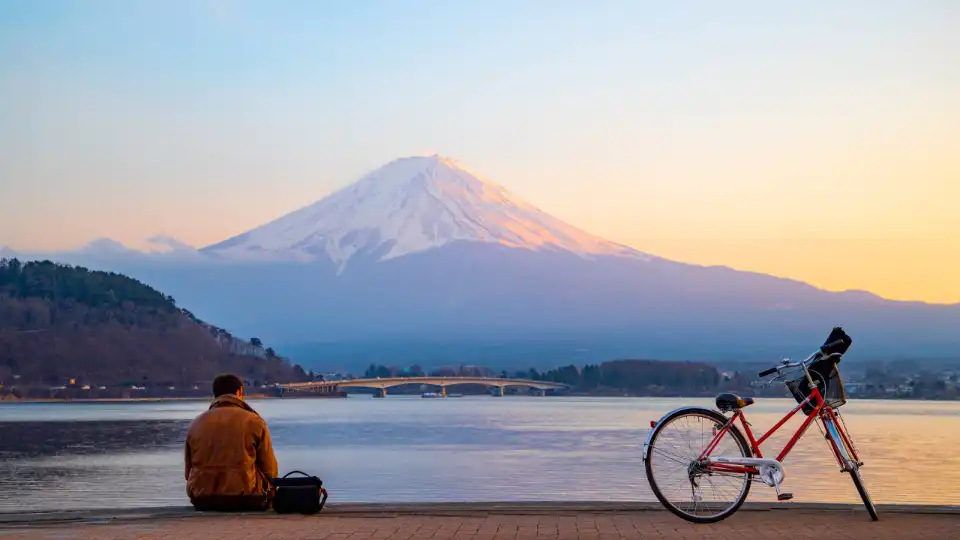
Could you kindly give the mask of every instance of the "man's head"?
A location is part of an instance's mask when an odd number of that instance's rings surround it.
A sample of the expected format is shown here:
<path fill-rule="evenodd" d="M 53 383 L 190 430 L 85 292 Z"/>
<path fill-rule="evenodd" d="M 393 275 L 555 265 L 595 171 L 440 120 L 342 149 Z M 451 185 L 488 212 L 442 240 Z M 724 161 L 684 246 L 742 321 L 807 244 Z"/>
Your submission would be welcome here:
<path fill-rule="evenodd" d="M 234 395 L 242 400 L 243 396 L 243 383 L 240 378 L 232 374 L 221 374 L 215 378 L 212 385 L 213 389 L 214 397 L 217 398 L 223 395 Z"/>

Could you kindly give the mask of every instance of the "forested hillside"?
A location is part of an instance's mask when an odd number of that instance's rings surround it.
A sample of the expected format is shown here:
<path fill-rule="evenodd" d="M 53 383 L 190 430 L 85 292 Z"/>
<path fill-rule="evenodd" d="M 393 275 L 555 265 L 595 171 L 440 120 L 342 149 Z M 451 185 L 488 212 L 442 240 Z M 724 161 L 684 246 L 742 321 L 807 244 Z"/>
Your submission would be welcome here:
<path fill-rule="evenodd" d="M 697 362 L 680 362 L 626 359 L 607 362 L 596 365 L 585 365 L 582 370 L 572 365 L 555 369 L 539 374 L 531 374 L 537 379 L 568 384 L 573 388 L 585 392 L 600 392 L 609 391 L 624 392 L 636 395 L 646 395 L 671 394 L 679 392 L 687 395 L 708 394 L 716 390 L 722 380 L 715 366 Z"/>
<path fill-rule="evenodd" d="M 597 395 L 635 395 L 639 396 L 674 395 L 711 395 L 721 387 L 730 386 L 731 381 L 723 381 L 716 367 L 701 362 L 689 362 L 627 359 L 586 365 L 581 368 L 571 365 L 542 372 L 532 369 L 509 373 L 505 370 L 497 372 L 488 368 L 473 366 L 448 367 L 435 369 L 430 372 L 430 376 L 509 378 L 556 382 L 568 385 L 571 391 Z M 419 365 L 403 367 L 371 364 L 363 374 L 364 378 L 413 377 L 426 375 Z M 481 392 L 486 392 L 489 388 L 482 387 Z"/>
<path fill-rule="evenodd" d="M 46 262 L 23 262 L 14 259 L 0 261 L 0 382 L 7 387 L 53 386 L 70 384 L 103 387 L 127 386 L 181 388 L 203 385 L 203 391 L 218 372 L 228 371 L 236 373 L 253 384 L 306 379 L 302 369 L 275 355 L 272 349 L 265 349 L 259 339 L 240 340 L 222 329 L 198 320 L 188 311 L 178 308 L 173 298 L 127 276 Z"/>

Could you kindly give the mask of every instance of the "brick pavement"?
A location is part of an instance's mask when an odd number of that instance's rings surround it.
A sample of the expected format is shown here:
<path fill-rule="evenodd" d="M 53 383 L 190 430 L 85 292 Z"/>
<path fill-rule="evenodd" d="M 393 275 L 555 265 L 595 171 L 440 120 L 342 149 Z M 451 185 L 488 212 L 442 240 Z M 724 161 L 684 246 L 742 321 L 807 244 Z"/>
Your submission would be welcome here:
<path fill-rule="evenodd" d="M 881 522 L 872 522 L 864 512 L 790 509 L 785 511 L 742 511 L 719 524 L 705 525 L 690 524 L 664 511 L 646 511 L 615 513 L 565 513 L 541 515 L 498 515 L 468 514 L 457 516 L 420 515 L 358 515 L 279 516 L 275 514 L 234 516 L 230 515 L 128 520 L 107 524 L 52 524 L 0 529 L 0 540 L 84 540 L 88 539 L 187 540 L 461 540 L 505 540 L 586 539 L 590 540 L 639 539 L 721 540 L 802 539 L 960 539 L 960 515 L 893 513 L 881 515 Z"/>

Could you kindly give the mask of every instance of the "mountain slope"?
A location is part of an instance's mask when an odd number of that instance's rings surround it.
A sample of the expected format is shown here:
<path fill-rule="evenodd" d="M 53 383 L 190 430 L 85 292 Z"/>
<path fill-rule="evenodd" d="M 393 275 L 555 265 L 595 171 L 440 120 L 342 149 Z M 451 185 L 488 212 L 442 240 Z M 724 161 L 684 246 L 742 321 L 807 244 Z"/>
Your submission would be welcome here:
<path fill-rule="evenodd" d="M 459 242 L 489 243 L 534 250 L 562 250 L 586 256 L 595 255 L 642 256 L 634 250 L 599 238 L 560 221 L 509 193 L 502 187 L 480 179 L 448 158 L 431 156 L 398 159 L 366 175 L 353 184 L 315 203 L 255 229 L 204 249 L 204 253 L 234 260 L 313 260 L 324 256 L 341 266 L 359 253 L 373 254 L 377 260 L 386 260 Z"/>
<path fill-rule="evenodd" d="M 221 329 L 203 323 L 176 305 L 171 297 L 126 276 L 43 262 L 22 263 L 14 259 L 0 262 L 0 386 L 16 384 L 22 387 L 59 385 L 73 378 L 80 384 L 114 386 L 120 383 L 182 388 L 198 384 L 205 386 L 218 372 L 231 371 L 251 381 L 278 381 L 303 380 L 303 370 L 245 341 L 234 338 Z"/>
<path fill-rule="evenodd" d="M 645 261 L 626 257 L 600 256 L 589 259 L 566 252 L 541 252 L 485 243 L 458 243 L 380 262 L 358 261 L 339 274 L 333 262 L 246 264 L 235 263 L 174 268 L 151 265 L 128 270 L 203 308 L 202 317 L 225 322 L 244 332 L 260 332 L 265 339 L 286 344 L 318 343 L 315 366 L 320 367 L 368 353 L 365 362 L 396 362 L 437 357 L 430 351 L 442 346 L 449 358 L 437 364 L 496 360 L 492 347 L 521 366 L 529 344 L 564 344 L 567 354 L 551 349 L 550 357 L 593 362 L 636 356 L 669 359 L 733 359 L 768 360 L 805 353 L 820 343 L 824 329 L 843 324 L 856 338 L 853 356 L 911 357 L 960 356 L 960 307 L 887 301 L 856 294 L 826 292 L 800 282 L 718 267 L 701 267 L 662 260 Z M 538 366 L 559 365 L 545 357 Z"/>

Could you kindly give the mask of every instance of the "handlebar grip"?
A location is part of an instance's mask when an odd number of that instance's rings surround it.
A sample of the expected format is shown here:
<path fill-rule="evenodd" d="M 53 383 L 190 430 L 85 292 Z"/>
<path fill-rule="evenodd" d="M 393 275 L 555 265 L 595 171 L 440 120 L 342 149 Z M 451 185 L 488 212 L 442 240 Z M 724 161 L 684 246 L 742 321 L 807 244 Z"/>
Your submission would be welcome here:
<path fill-rule="evenodd" d="M 769 369 L 759 373 L 759 377 L 764 377 L 774 373 L 777 372 L 777 368 L 771 368 Z"/>

